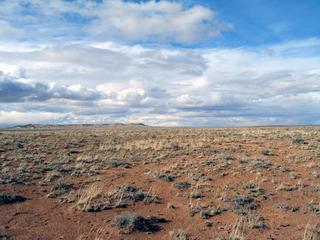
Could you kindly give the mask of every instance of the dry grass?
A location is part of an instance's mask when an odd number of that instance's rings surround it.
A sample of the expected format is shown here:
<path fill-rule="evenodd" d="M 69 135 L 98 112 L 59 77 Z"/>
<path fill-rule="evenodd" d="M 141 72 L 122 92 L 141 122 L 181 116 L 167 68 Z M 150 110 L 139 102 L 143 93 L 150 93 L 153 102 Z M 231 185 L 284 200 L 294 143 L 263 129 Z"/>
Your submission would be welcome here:
<path fill-rule="evenodd" d="M 305 228 L 305 230 L 302 240 L 320 240 L 320 227 L 319 223 L 318 225 L 311 225 L 308 223 Z"/>
<path fill-rule="evenodd" d="M 228 240 L 243 240 L 245 239 L 243 233 L 243 229 L 244 221 L 243 217 L 238 217 L 236 220 L 236 221 L 232 227 L 231 233 L 230 234 L 228 238 Z"/>
<path fill-rule="evenodd" d="M 88 188 L 80 190 L 78 195 L 79 197 L 74 207 L 77 210 L 85 211 L 90 205 L 93 199 L 94 199 L 100 195 L 98 194 L 101 194 L 103 188 L 101 184 L 93 184 L 88 187 Z"/>

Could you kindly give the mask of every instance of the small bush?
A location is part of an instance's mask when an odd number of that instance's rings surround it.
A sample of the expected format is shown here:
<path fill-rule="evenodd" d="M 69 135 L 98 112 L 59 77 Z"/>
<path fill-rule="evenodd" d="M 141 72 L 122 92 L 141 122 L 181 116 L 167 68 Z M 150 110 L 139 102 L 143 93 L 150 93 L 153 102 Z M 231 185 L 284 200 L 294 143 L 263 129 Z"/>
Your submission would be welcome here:
<path fill-rule="evenodd" d="M 292 138 L 292 143 L 295 144 L 305 144 L 305 141 L 302 136 L 296 136 Z"/>
<path fill-rule="evenodd" d="M 191 187 L 191 184 L 187 182 L 177 182 L 173 185 L 178 189 L 181 190 L 185 190 Z"/>
<path fill-rule="evenodd" d="M 145 218 L 135 213 L 123 213 L 119 215 L 114 217 L 111 223 L 112 227 L 116 227 L 119 229 L 124 233 L 129 234 L 135 231 L 150 232 L 155 232 L 159 230 L 160 230 L 159 226 L 155 224 L 162 223 L 164 223 L 168 221 L 162 217 L 152 216 Z"/>
<path fill-rule="evenodd" d="M 0 205 L 10 204 L 19 202 L 23 202 L 24 201 L 28 199 L 24 197 L 19 195 L 14 195 L 0 194 Z"/>
<path fill-rule="evenodd" d="M 274 155 L 273 151 L 269 149 L 262 149 L 261 152 L 261 154 L 266 156 L 270 156 Z"/>
<path fill-rule="evenodd" d="M 161 173 L 156 174 L 155 177 L 157 177 L 159 179 L 164 181 L 171 182 L 173 181 L 175 177 L 172 176 L 168 174 L 160 172 Z"/>
<path fill-rule="evenodd" d="M 72 188 L 72 184 L 71 184 L 68 182 L 61 180 L 57 180 L 59 181 L 56 181 L 51 190 L 49 194 L 48 195 L 49 198 L 52 198 L 63 195 L 64 194 L 69 192 Z"/>
<path fill-rule="evenodd" d="M 160 197 L 153 195 L 149 192 L 146 192 L 141 190 L 134 186 L 126 184 L 118 186 L 118 187 L 116 192 L 109 194 L 108 198 L 111 202 L 117 200 L 118 202 L 127 201 L 129 200 L 135 202 L 143 201 L 145 203 L 156 203 L 158 204 L 162 202 L 162 200 Z"/>
<path fill-rule="evenodd" d="M 233 208 L 236 213 L 239 214 L 245 214 L 249 211 L 251 210 L 255 210 L 258 208 L 258 204 L 256 203 L 255 203 L 254 199 L 248 196 L 238 196 L 236 197 L 235 197 L 232 204 L 233 204 Z"/>

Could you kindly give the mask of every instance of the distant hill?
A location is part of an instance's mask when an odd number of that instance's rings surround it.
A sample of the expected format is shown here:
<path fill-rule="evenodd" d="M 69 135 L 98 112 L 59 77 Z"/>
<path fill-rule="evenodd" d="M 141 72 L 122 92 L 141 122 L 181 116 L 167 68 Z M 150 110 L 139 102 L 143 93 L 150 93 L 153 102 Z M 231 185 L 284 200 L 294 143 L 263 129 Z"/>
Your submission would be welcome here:
<path fill-rule="evenodd" d="M 107 124 L 109 123 L 105 123 L 103 124 L 32 124 L 18 125 L 11 127 L 8 128 L 11 129 L 37 129 L 50 128 L 65 127 L 69 127 L 86 126 L 148 126 L 142 123 L 132 123 L 128 124 L 120 123 L 113 123 Z"/>

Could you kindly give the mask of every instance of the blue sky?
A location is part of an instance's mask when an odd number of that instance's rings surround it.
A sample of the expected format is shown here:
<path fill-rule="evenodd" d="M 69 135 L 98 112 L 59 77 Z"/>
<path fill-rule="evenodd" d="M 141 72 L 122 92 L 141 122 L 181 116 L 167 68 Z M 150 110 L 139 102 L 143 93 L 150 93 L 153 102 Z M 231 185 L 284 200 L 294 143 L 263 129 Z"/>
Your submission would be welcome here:
<path fill-rule="evenodd" d="M 236 0 L 229 1 L 225 0 L 219 1 L 202 1 L 206 4 L 216 10 L 223 19 L 234 24 L 234 29 L 226 34 L 222 38 L 221 45 L 226 44 L 230 46 L 252 45 L 256 46 L 264 44 L 272 44 L 289 40 L 298 40 L 318 36 L 320 31 L 319 20 L 320 22 L 319 11 L 319 2 L 315 0 L 302 1 L 296 0 L 252 0 L 250 1 Z"/>
<path fill-rule="evenodd" d="M 19 0 L 0 0 L 0 126 L 30 123 L 76 123 L 141 122 L 152 125 L 171 126 L 208 126 L 294 124 L 319 124 L 320 110 L 320 11 L 319 2 L 315 0 L 272 0 L 160 1 L 132 1 L 110 0 L 100 1 L 78 0 L 69 1 Z"/>

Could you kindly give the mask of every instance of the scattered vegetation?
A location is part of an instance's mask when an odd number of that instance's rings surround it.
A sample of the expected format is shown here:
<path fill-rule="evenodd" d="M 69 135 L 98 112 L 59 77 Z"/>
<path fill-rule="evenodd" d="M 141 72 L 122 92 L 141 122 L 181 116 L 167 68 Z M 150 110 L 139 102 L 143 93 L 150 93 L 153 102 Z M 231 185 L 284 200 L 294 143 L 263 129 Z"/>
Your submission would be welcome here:
<path fill-rule="evenodd" d="M 124 238 L 121 234 L 126 234 L 125 239 L 142 239 L 144 233 L 153 234 L 145 238 L 158 240 L 167 237 L 173 239 L 212 239 L 217 240 L 290 239 L 319 240 L 318 222 L 320 214 L 320 165 L 318 160 L 320 156 L 320 127 L 265 127 L 243 128 L 164 128 L 118 125 L 120 126 L 91 126 L 37 127 L 0 131 L 0 226 L 7 231 L 6 238 L 19 239 L 95 239 L 95 240 Z M 32 229 L 39 229 L 42 234 L 32 231 L 22 234 L 26 226 L 21 223 L 33 218 Z M 50 222 L 45 218 L 50 211 Z M 306 222 L 314 223 L 303 227 Z"/>

